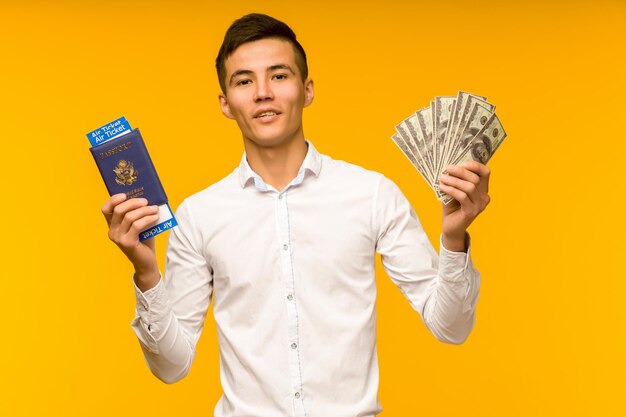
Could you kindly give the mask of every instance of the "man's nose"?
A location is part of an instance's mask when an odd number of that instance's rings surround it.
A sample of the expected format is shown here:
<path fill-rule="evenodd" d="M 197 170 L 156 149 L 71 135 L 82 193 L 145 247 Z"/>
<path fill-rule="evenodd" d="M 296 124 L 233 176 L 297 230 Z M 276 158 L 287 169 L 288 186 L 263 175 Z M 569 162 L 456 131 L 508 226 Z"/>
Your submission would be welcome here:
<path fill-rule="evenodd" d="M 273 93 L 269 81 L 265 80 L 261 80 L 256 83 L 255 98 L 254 96 L 255 101 L 265 101 L 263 100 L 273 99 Z"/>

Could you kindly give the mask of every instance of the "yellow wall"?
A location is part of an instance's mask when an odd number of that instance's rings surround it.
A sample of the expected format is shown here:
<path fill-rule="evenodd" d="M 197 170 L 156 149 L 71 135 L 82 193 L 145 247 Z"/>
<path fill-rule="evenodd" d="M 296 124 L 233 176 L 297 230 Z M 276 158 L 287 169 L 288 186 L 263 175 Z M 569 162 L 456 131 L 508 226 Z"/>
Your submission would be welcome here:
<path fill-rule="evenodd" d="M 220 393 L 216 336 L 212 319 L 208 320 L 190 376 L 175 385 L 164 385 L 149 373 L 130 325 L 135 306 L 128 263 L 107 238 L 105 223 L 98 209 L 108 196 L 88 149 L 87 132 L 121 115 L 141 129 L 173 206 L 229 173 L 239 161 L 243 146 L 235 124 L 222 116 L 217 103 L 218 85 L 212 64 L 225 30 L 233 19 L 252 11 L 266 12 L 291 24 L 309 54 L 311 74 L 316 83 L 316 102 L 305 111 L 305 134 L 323 152 L 383 173 L 399 184 L 413 204 L 433 242 L 438 240 L 441 210 L 431 190 L 389 138 L 396 124 L 437 95 L 450 95 L 461 89 L 487 96 L 494 104 L 509 136 L 492 160 L 491 204 L 472 227 L 474 261 L 482 273 L 483 282 L 475 330 L 463 346 L 437 343 L 381 269 L 379 280 L 379 350 L 381 370 L 380 397 L 386 416 L 626 416 L 626 255 L 624 205 L 626 3 L 622 1 L 289 1 L 220 1 L 56 2 L 0 1 L 0 95 L 2 275 L 0 279 L 0 416 L 210 416 Z M 159 259 L 164 260 L 165 237 L 158 237 Z"/>

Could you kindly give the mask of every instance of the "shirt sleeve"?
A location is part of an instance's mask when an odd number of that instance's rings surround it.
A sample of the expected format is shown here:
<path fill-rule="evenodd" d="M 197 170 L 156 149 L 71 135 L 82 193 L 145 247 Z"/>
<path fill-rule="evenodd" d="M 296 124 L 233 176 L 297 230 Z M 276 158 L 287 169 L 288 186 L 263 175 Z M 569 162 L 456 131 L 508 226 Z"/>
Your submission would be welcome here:
<path fill-rule="evenodd" d="M 167 246 L 165 277 L 154 287 L 142 293 L 134 282 L 136 298 L 136 313 L 131 325 L 139 341 L 148 366 L 154 375 L 166 383 L 173 383 L 185 377 L 189 371 L 194 358 L 196 345 L 201 333 L 212 293 L 212 273 L 200 248 L 199 239 L 193 226 L 193 217 L 184 202 L 179 208 L 176 214 L 178 226 L 171 230 Z"/>
<path fill-rule="evenodd" d="M 465 341 L 473 328 L 480 285 L 480 275 L 471 262 L 471 248 L 465 253 L 447 251 L 440 242 L 440 257 L 436 253 L 422 227 L 415 212 L 406 198 L 397 186 L 387 178 L 381 176 L 374 199 L 374 227 L 377 235 L 376 251 L 381 254 L 383 266 L 389 276 L 419 314 L 431 333 L 439 340 L 446 343 L 459 344 Z"/>

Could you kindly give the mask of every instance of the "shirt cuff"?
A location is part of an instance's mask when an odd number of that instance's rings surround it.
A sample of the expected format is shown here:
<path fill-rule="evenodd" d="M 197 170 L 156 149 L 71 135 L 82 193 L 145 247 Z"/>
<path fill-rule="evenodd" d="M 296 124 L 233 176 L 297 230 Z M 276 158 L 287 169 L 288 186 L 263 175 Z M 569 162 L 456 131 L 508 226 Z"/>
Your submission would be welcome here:
<path fill-rule="evenodd" d="M 151 352 L 158 353 L 158 347 L 157 343 L 167 326 L 166 319 L 171 309 L 165 287 L 161 278 L 155 287 L 143 292 L 136 286 L 134 275 L 132 279 L 136 298 L 136 313 L 131 325 L 139 339 Z"/>
<path fill-rule="evenodd" d="M 467 252 L 455 252 L 447 250 L 444 246 L 442 240 L 442 236 L 440 236 L 439 274 L 442 279 L 452 282 L 458 282 L 466 280 L 467 273 L 473 269 L 473 264 L 471 260 L 471 240 L 469 234 L 466 233 L 467 248 Z"/>

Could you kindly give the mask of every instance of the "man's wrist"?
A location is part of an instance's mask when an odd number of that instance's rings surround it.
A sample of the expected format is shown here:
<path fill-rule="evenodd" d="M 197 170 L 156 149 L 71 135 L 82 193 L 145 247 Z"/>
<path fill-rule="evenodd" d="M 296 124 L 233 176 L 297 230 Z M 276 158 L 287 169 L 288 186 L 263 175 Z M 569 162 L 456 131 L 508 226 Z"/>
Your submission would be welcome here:
<path fill-rule="evenodd" d="M 446 234 L 442 234 L 442 244 L 445 249 L 451 252 L 467 252 L 467 233 L 463 232 L 462 234 L 456 234 L 452 235 Z"/>
<path fill-rule="evenodd" d="M 134 276 L 135 283 L 136 285 L 142 293 L 145 292 L 154 287 L 158 284 L 161 278 L 160 273 L 158 269 L 151 269 L 146 271 L 140 271 L 136 270 Z"/>

